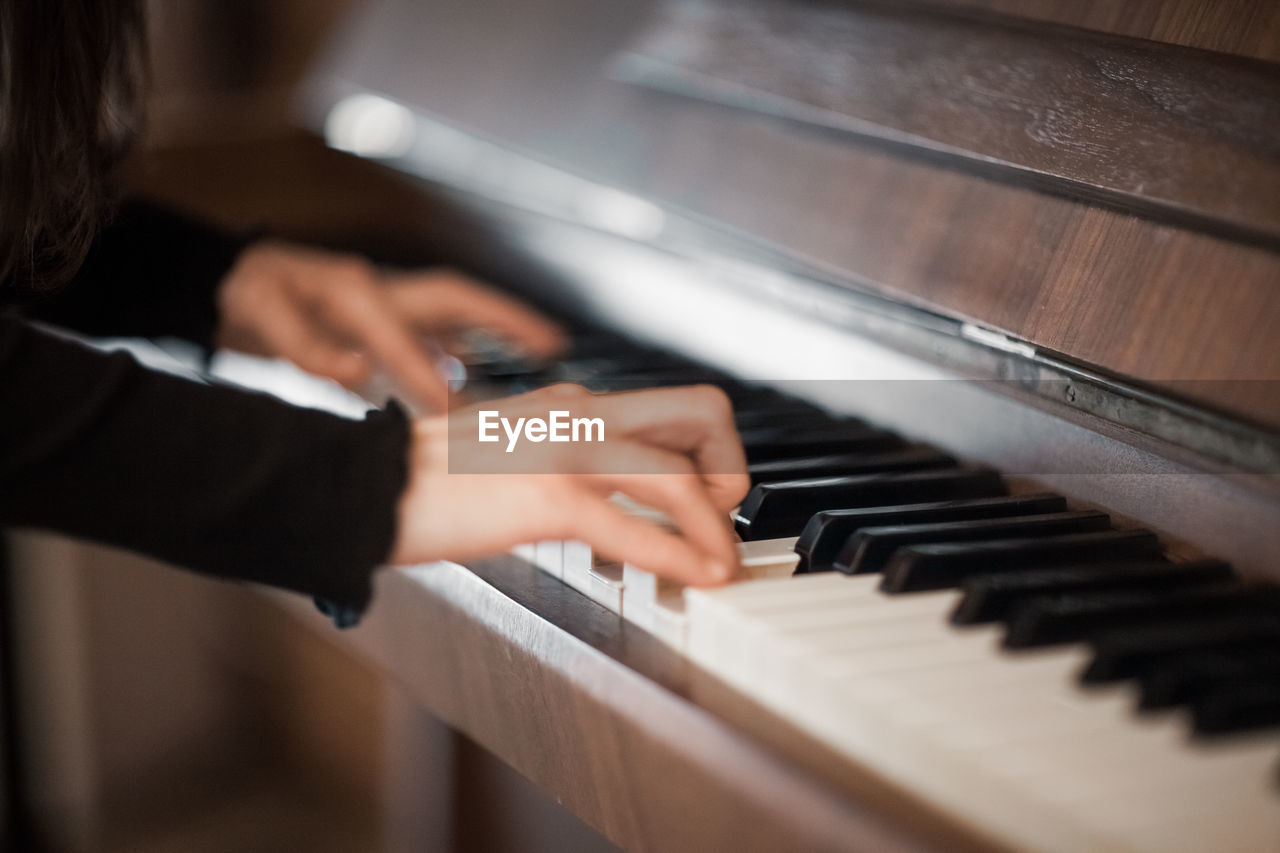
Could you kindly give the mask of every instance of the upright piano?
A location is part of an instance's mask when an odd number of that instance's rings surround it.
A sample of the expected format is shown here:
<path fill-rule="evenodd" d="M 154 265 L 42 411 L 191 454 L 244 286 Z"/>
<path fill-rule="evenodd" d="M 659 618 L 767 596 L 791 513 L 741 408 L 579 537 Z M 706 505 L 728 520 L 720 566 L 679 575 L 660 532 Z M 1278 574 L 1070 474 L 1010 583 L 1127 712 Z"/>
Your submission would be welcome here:
<path fill-rule="evenodd" d="M 1011 3 L 1004 0 L 369 0 L 355 6 L 309 77 L 299 111 L 326 144 L 400 177 L 431 201 L 432 255 L 508 285 L 567 317 L 580 334 L 564 363 L 533 370 L 499 354 L 473 367 L 475 384 L 500 393 L 564 379 L 602 388 L 712 381 L 732 396 L 757 485 L 735 514 L 749 579 L 720 589 L 676 589 L 571 542 L 530 543 L 506 558 L 383 573 L 373 614 L 351 639 L 395 672 L 432 711 L 485 745 L 626 849 L 1267 851 L 1280 848 L 1280 254 L 1280 7 L 1264 2 Z"/>

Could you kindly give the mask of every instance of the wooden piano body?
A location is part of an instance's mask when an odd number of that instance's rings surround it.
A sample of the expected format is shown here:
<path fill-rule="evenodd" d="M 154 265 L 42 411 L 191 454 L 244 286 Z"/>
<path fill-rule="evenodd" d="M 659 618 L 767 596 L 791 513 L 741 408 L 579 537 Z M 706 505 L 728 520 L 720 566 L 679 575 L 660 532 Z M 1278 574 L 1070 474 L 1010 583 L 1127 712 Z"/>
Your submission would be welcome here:
<path fill-rule="evenodd" d="M 947 449 L 1159 531 L 1174 552 L 1216 554 L 1254 577 L 1280 577 L 1279 435 L 1280 323 L 1280 14 L 1264 3 L 1201 4 L 1152 0 L 1119 11 L 1106 4 L 953 0 L 936 4 L 535 0 L 369 0 L 341 28 L 302 96 L 301 115 L 329 143 L 377 166 L 306 146 L 251 163 L 239 153 L 214 156 L 213 181 L 234 174 L 251 190 L 212 214 L 231 221 L 258 218 L 254 193 L 293 182 L 309 194 L 294 230 L 353 241 L 397 257 L 459 264 L 574 315 Z M 443 564 L 382 573 L 371 618 L 341 638 L 385 667 L 427 708 L 505 760 L 626 850 L 995 850 L 1011 843 L 988 826 L 943 813 L 721 682 L 634 625 L 511 556 L 464 567 Z M 207 181 L 160 157 L 140 184 L 189 203 Z"/>
<path fill-rule="evenodd" d="M 957 2 L 942 10 L 899 4 L 711 3 L 495 4 L 375 4 L 360 12 L 320 64 L 303 98 L 303 113 L 331 142 L 418 177 L 459 206 L 498 248 L 475 259 L 459 246 L 443 250 L 579 313 L 757 380 L 838 380 L 799 393 L 827 393 L 910 434 L 1015 472 L 1062 476 L 1165 471 L 1154 455 L 1222 473 L 1274 472 L 1280 348 L 1274 345 L 1280 194 L 1268 189 L 1275 163 L 1276 75 L 1262 34 L 1273 14 L 1260 6 L 1235 56 L 996 16 Z M 888 387 L 837 381 L 901 376 L 855 353 L 821 350 L 822 341 L 842 338 L 876 343 L 944 368 L 938 375 L 990 381 L 1066 421 L 1135 446 L 1127 470 L 1060 435 L 1051 438 L 996 416 L 942 435 L 943 426 L 879 401 Z M 1266 528 L 1230 511 L 1207 520 L 1198 500 L 1176 508 L 1180 488 L 1124 500 L 1119 482 L 1091 476 L 1086 496 L 1262 571 L 1274 546 L 1254 538 Z M 1213 47 L 1241 12 L 1222 9 L 1172 40 Z M 1174 5 L 1152 3 L 1149 24 L 1181 22 Z"/>

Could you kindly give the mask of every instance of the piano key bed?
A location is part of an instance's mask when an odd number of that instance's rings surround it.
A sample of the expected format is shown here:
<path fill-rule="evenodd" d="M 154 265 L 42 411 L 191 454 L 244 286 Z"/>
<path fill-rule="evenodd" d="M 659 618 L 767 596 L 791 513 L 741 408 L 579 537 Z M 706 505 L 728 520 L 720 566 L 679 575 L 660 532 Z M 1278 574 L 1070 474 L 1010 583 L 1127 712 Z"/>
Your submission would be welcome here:
<path fill-rule="evenodd" d="M 746 449 L 754 488 L 733 516 L 747 579 L 716 589 L 682 588 L 632 566 L 605 561 L 580 542 L 533 543 L 516 554 L 663 642 L 707 673 L 850 759 L 965 823 L 977 824 L 1015 847 L 1040 850 L 1255 851 L 1280 846 L 1280 588 L 1238 579 L 1228 564 L 1212 559 L 1174 560 L 1151 531 L 1116 528 L 1105 512 L 1070 506 L 1062 496 L 1014 489 L 997 471 L 960 463 L 949 455 L 851 418 L 833 418 L 813 406 L 609 336 L 593 335 L 547 374 L 525 374 L 501 365 L 488 376 L 510 391 L 550 381 L 576 381 L 597 389 L 711 381 L 730 393 Z M 663 524 L 654 512 L 628 503 L 629 510 Z"/>

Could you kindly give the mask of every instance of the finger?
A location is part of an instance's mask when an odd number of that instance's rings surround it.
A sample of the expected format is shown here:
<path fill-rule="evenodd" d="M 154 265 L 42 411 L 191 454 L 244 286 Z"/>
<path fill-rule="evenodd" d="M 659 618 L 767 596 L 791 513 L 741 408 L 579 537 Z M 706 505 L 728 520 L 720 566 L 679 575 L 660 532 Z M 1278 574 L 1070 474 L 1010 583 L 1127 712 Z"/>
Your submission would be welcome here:
<path fill-rule="evenodd" d="M 529 397 L 535 397 L 551 396 L 559 398 L 584 398 L 593 396 L 590 390 L 581 385 L 567 382 L 560 382 L 530 391 L 522 396 Z"/>
<path fill-rule="evenodd" d="M 712 575 L 727 578 L 737 573 L 739 567 L 737 549 L 725 514 L 713 501 L 706 486 L 687 458 L 679 454 L 632 442 L 614 443 L 590 455 L 596 457 L 589 464 L 597 471 L 586 478 L 596 490 L 605 494 L 621 492 L 641 504 L 663 512 L 681 533 L 713 566 Z"/>
<path fill-rule="evenodd" d="M 396 309 L 425 332 L 470 327 L 488 330 L 516 344 L 530 354 L 540 358 L 550 358 L 562 352 L 566 345 L 565 335 L 558 325 L 516 300 L 499 293 L 458 273 L 438 272 L 396 275 L 389 279 L 389 290 Z"/>
<path fill-rule="evenodd" d="M 396 314 L 379 287 L 371 283 L 348 279 L 332 289 L 332 296 L 323 303 L 329 314 L 327 319 L 350 335 L 361 348 L 372 354 L 416 401 L 437 411 L 448 410 L 450 397 L 447 380 L 438 369 L 433 356 L 418 341 Z"/>
<path fill-rule="evenodd" d="M 716 506 L 726 511 L 737 505 L 750 487 L 745 455 L 733 419 L 732 407 L 727 395 L 712 386 L 689 386 L 616 393 L 595 397 L 590 403 L 594 416 L 603 418 L 613 436 L 627 436 L 686 455 L 693 463 Z"/>
<path fill-rule="evenodd" d="M 368 365 L 358 354 L 326 335 L 310 322 L 293 300 L 279 288 L 262 286 L 256 295 L 258 305 L 255 311 L 255 332 L 266 346 L 269 353 L 290 360 L 307 372 L 331 378 L 349 388 L 355 388 L 368 378 Z"/>
<path fill-rule="evenodd" d="M 644 521 L 627 515 L 604 498 L 583 488 L 567 508 L 570 521 L 563 530 L 564 537 L 583 541 L 596 551 L 613 560 L 630 563 L 652 573 L 691 585 L 704 585 L 724 582 L 732 577 L 732 570 L 709 559 L 686 540 Z"/>

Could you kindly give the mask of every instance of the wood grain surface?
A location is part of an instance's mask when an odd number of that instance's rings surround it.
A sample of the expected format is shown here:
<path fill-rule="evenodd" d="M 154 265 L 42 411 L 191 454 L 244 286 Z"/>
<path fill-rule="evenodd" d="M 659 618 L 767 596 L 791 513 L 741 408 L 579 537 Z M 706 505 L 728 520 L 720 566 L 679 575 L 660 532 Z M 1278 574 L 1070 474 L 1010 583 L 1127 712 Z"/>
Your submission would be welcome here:
<path fill-rule="evenodd" d="M 919 0 L 914 4 L 926 8 L 942 8 L 1012 16 L 1028 20 L 1068 25 L 1114 34 L 1280 62 L 1280 5 L 1268 0 L 1128 0 L 1119 3 L 1114 0 Z"/>
<path fill-rule="evenodd" d="M 650 636 L 561 583 L 514 558 L 499 558 L 464 567 L 446 563 L 379 573 L 375 595 L 378 604 L 359 627 L 335 637 L 327 623 L 295 597 L 280 596 L 294 612 L 327 635 L 358 650 L 389 671 L 417 701 L 538 784 L 624 849 L 637 851 L 774 850 L 839 851 L 993 851 L 1000 848 L 977 831 L 946 820 L 758 709 L 753 703 L 688 666 Z M 736 719 L 735 727 L 723 725 L 721 714 Z"/>
<path fill-rule="evenodd" d="M 1280 351 L 1272 331 L 1280 325 L 1280 253 L 1004 182 L 756 114 L 657 93 L 608 79 L 613 58 L 628 48 L 656 6 L 643 0 L 599 4 L 584 0 L 543 0 L 513 5 L 490 0 L 433 0 L 428 4 L 378 0 L 348 42 L 337 42 L 313 80 L 317 104 L 333 81 L 383 92 L 432 116 L 548 163 L 649 198 L 848 282 L 1011 334 L 1046 349 L 1134 380 L 1179 388 L 1196 402 L 1280 426 L 1280 395 L 1237 380 L 1280 380 Z"/>
<path fill-rule="evenodd" d="M 1162 220 L 1183 221 L 1199 229 L 1280 246 L 1280 97 L 1280 67 L 1208 53 L 1066 30 L 1055 32 L 991 20 L 973 20 L 920 10 L 840 3 L 768 0 L 677 0 L 662 5 L 653 24 L 621 67 L 629 80 L 867 137 L 1001 179 L 1105 203 Z"/>

